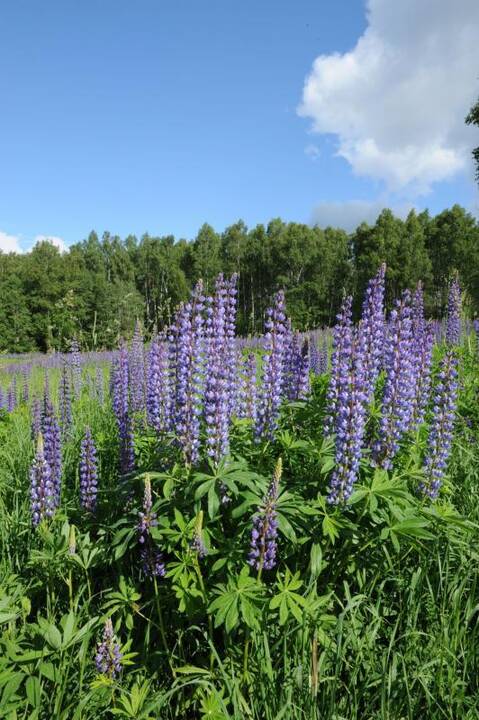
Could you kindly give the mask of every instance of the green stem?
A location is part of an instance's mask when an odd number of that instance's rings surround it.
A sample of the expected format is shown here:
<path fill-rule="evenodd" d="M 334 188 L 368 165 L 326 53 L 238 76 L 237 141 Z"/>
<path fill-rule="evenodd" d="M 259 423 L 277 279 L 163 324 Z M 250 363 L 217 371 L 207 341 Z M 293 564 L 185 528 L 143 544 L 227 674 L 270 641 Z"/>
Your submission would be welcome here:
<path fill-rule="evenodd" d="M 197 555 L 195 561 L 195 567 L 197 575 L 199 580 L 200 586 L 202 593 L 208 620 L 208 632 L 210 641 L 213 646 L 213 630 L 212 617 L 208 614 L 207 609 L 207 596 L 203 578 L 199 564 Z M 212 651 L 210 651 L 210 669 L 212 669 L 214 664 L 214 655 Z"/>
<path fill-rule="evenodd" d="M 246 632 L 246 636 L 243 657 L 243 680 L 245 683 L 247 678 L 248 672 L 248 668 L 247 670 L 249 656 L 250 638 L 251 636 L 249 627 Z M 261 583 L 261 579 L 263 567 L 264 559 L 264 553 L 262 550 L 261 554 L 258 567 L 257 579 L 258 583 Z"/>
<path fill-rule="evenodd" d="M 155 594 L 155 600 L 158 618 L 159 622 L 160 634 L 162 639 L 163 645 L 167 658 L 168 663 L 172 674 L 175 679 L 176 677 L 176 672 L 172 661 L 170 652 L 168 646 L 165 629 L 162 611 L 161 608 L 159 596 L 157 580 L 155 576 L 153 578 Z"/>
<path fill-rule="evenodd" d="M 72 581 L 72 571 L 71 569 L 69 570 L 68 581 L 69 601 L 69 606 L 71 611 L 73 611 L 73 602 Z"/>

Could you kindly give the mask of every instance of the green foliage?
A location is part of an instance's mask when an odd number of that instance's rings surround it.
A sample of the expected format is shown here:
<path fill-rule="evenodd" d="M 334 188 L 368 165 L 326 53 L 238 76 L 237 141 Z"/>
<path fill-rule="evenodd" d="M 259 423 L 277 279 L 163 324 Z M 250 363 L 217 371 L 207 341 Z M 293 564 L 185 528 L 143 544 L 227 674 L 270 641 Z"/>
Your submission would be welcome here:
<path fill-rule="evenodd" d="M 204 224 L 192 242 L 176 241 L 173 236 L 153 237 L 145 233 L 139 240 L 131 235 L 123 240 L 106 232 L 100 240 L 95 232 L 63 253 L 48 242 L 41 242 L 29 253 L 22 255 L 0 253 L 0 351 L 65 350 L 75 335 L 85 350 L 117 346 L 120 337 L 131 337 L 137 319 L 141 320 L 148 336 L 171 323 L 176 306 L 187 298 L 192 285 L 201 277 L 207 291 L 211 291 L 218 273 L 239 273 L 238 288 L 239 331 L 243 334 L 263 332 L 265 312 L 279 287 L 285 290 L 290 315 L 295 328 L 306 329 L 332 325 L 345 293 L 354 293 L 358 312 L 366 283 L 376 272 L 381 262 L 387 262 L 386 292 L 388 304 L 404 287 L 414 287 L 419 279 L 424 282 L 426 311 L 436 317 L 443 313 L 446 298 L 443 290 L 453 272 L 459 271 L 473 315 L 479 311 L 479 228 L 476 220 L 462 208 L 456 205 L 434 217 L 412 211 L 404 221 L 394 216 L 390 210 L 383 210 L 373 227 L 363 223 L 349 236 L 341 229 L 313 227 L 276 218 L 268 224 L 248 229 L 241 220 L 219 235 L 209 224 Z"/>
<path fill-rule="evenodd" d="M 206 461 L 195 469 L 187 468 L 168 437 L 168 467 L 162 455 L 151 450 L 151 434 L 140 423 L 135 435 L 139 472 L 119 478 L 114 420 L 109 403 L 101 407 L 84 393 L 73 405 L 74 425 L 66 439 L 62 509 L 52 521 L 32 531 L 29 508 L 28 467 L 34 450 L 25 405 L 0 418 L 0 717 L 8 719 L 60 720 L 211 718 L 218 720 L 327 720 L 476 718 L 479 714 L 477 661 L 479 644 L 479 586 L 477 577 L 479 529 L 479 359 L 476 345 L 471 339 L 461 351 L 460 393 L 453 453 L 442 495 L 434 505 L 418 496 L 424 450 L 424 432 L 405 439 L 394 473 L 374 468 L 365 461 L 347 509 L 326 504 L 327 485 L 334 462 L 333 441 L 323 439 L 325 377 L 315 379 L 310 401 L 285 405 L 275 441 L 262 444 L 247 442 L 248 420 L 233 426 L 232 456 L 216 467 Z M 277 507 L 279 524 L 277 568 L 258 571 L 248 565 L 253 517 L 267 488 L 279 456 L 284 464 Z M 96 437 L 101 468 L 98 511 L 95 517 L 79 508 L 77 474 L 79 439 L 86 423 Z M 157 521 L 151 535 L 163 553 L 167 575 L 154 581 L 143 575 L 137 527 L 145 476 L 150 478 Z M 110 618 L 122 652 L 122 672 L 114 678 L 97 674 L 94 657 L 106 618 Z M 209 553 L 200 558 L 191 545 L 198 532 Z"/>

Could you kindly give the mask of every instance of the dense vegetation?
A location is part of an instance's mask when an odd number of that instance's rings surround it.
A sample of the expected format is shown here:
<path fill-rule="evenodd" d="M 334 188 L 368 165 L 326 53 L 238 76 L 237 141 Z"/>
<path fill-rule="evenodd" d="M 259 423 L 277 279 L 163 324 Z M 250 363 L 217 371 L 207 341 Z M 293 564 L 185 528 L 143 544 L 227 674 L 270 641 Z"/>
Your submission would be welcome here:
<path fill-rule="evenodd" d="M 258 348 L 234 340 L 235 281 L 217 280 L 214 298 L 205 297 L 200 283 L 165 335 L 144 346 L 138 328 L 129 349 L 123 342 L 113 357 L 71 354 L 4 363 L 0 378 L 5 397 L 0 423 L 0 716 L 8 720 L 92 720 L 117 717 L 145 720 L 174 718 L 284 720 L 397 720 L 478 718 L 478 677 L 479 403 L 479 356 L 476 333 L 461 332 L 461 294 L 456 280 L 450 286 L 446 325 L 424 322 L 422 289 L 402 294 L 384 319 L 384 266 L 368 287 L 360 324 L 352 325 L 351 299 L 344 300 L 330 349 L 329 334 L 308 344 L 290 329 L 281 292 L 266 316 L 266 334 Z"/>
<path fill-rule="evenodd" d="M 67 349 L 67 341 L 75 335 L 84 349 L 116 347 L 120 336 L 131 338 L 136 318 L 141 320 L 149 337 L 155 326 L 160 329 L 170 322 L 175 306 L 186 297 L 198 278 L 202 278 L 208 291 L 218 273 L 239 273 L 239 303 L 238 330 L 243 335 L 261 332 L 265 311 L 278 288 L 285 289 L 289 312 L 294 326 L 301 329 L 332 325 L 344 294 L 354 294 L 356 315 L 367 282 L 382 261 L 388 263 L 387 304 L 405 287 L 414 287 L 419 279 L 424 282 L 426 314 L 437 317 L 444 310 L 444 285 L 454 270 L 459 271 L 473 314 L 479 311 L 479 227 L 474 218 L 457 205 L 433 217 L 412 212 L 404 222 L 387 210 L 382 212 L 374 226 L 361 225 L 350 236 L 340 229 L 311 227 L 296 223 L 285 223 L 278 219 L 248 230 L 241 221 L 219 234 L 207 224 L 202 227 L 193 241 L 145 235 L 139 240 L 132 236 L 123 239 L 105 232 L 101 241 L 93 231 L 86 241 L 72 245 L 64 255 L 49 243 L 41 243 L 25 255 L 0 254 L 0 351 L 19 352 L 34 350 Z"/>

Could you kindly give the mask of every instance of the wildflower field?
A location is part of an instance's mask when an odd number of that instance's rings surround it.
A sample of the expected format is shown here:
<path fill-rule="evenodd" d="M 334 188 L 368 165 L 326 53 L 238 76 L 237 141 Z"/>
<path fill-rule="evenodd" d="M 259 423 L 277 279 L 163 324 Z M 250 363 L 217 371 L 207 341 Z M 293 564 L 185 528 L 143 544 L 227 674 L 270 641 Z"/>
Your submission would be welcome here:
<path fill-rule="evenodd" d="M 165 719 L 176 718 L 282 720 L 479 719 L 478 669 L 479 439 L 479 346 L 475 326 L 464 317 L 458 279 L 450 281 L 447 317 L 432 321 L 425 319 L 421 285 L 403 293 L 390 309 L 384 306 L 384 265 L 368 285 L 360 316 L 353 319 L 351 298 L 345 298 L 334 329 L 300 334 L 292 331 L 281 291 L 266 316 L 264 336 L 248 340 L 236 337 L 236 277 L 218 277 L 212 297 L 197 283 L 190 300 L 179 307 L 171 326 L 145 344 L 139 324 L 132 340 L 113 352 L 81 353 L 75 340 L 67 354 L 2 357 L 0 365 L 0 716 L 6 720 L 95 720 L 99 718 Z"/>

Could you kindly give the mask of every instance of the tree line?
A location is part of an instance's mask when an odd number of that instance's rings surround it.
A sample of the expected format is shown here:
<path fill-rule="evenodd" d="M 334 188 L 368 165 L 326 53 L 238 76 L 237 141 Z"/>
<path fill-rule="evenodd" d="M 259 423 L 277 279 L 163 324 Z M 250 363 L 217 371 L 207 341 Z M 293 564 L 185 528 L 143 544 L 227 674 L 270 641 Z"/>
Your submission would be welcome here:
<path fill-rule="evenodd" d="M 338 228 L 322 228 L 274 219 L 266 226 L 261 224 L 249 230 L 241 220 L 220 233 L 205 223 L 192 241 L 166 236 L 119 237 L 106 232 L 100 237 L 94 232 L 62 253 L 49 242 L 40 242 L 27 254 L 0 253 L 0 351 L 12 352 L 64 350 L 75 335 L 84 349 L 116 347 L 120 337 L 130 337 L 137 319 L 141 320 L 147 336 L 170 323 L 177 305 L 188 297 L 191 286 L 202 277 L 206 292 L 211 292 L 218 273 L 238 273 L 239 332 L 246 335 L 261 332 L 265 313 L 274 292 L 281 287 L 286 293 L 288 311 L 296 328 L 305 329 L 332 325 L 344 295 L 353 293 L 357 312 L 367 282 L 383 260 L 388 265 L 386 294 L 388 304 L 404 287 L 414 287 L 420 279 L 424 284 L 426 311 L 429 316 L 439 316 L 444 310 L 446 284 L 454 272 L 459 273 L 471 316 L 479 310 L 479 226 L 475 218 L 457 204 L 435 216 L 411 211 L 404 221 L 387 209 L 382 211 L 373 226 L 362 222 L 351 235 Z"/>

